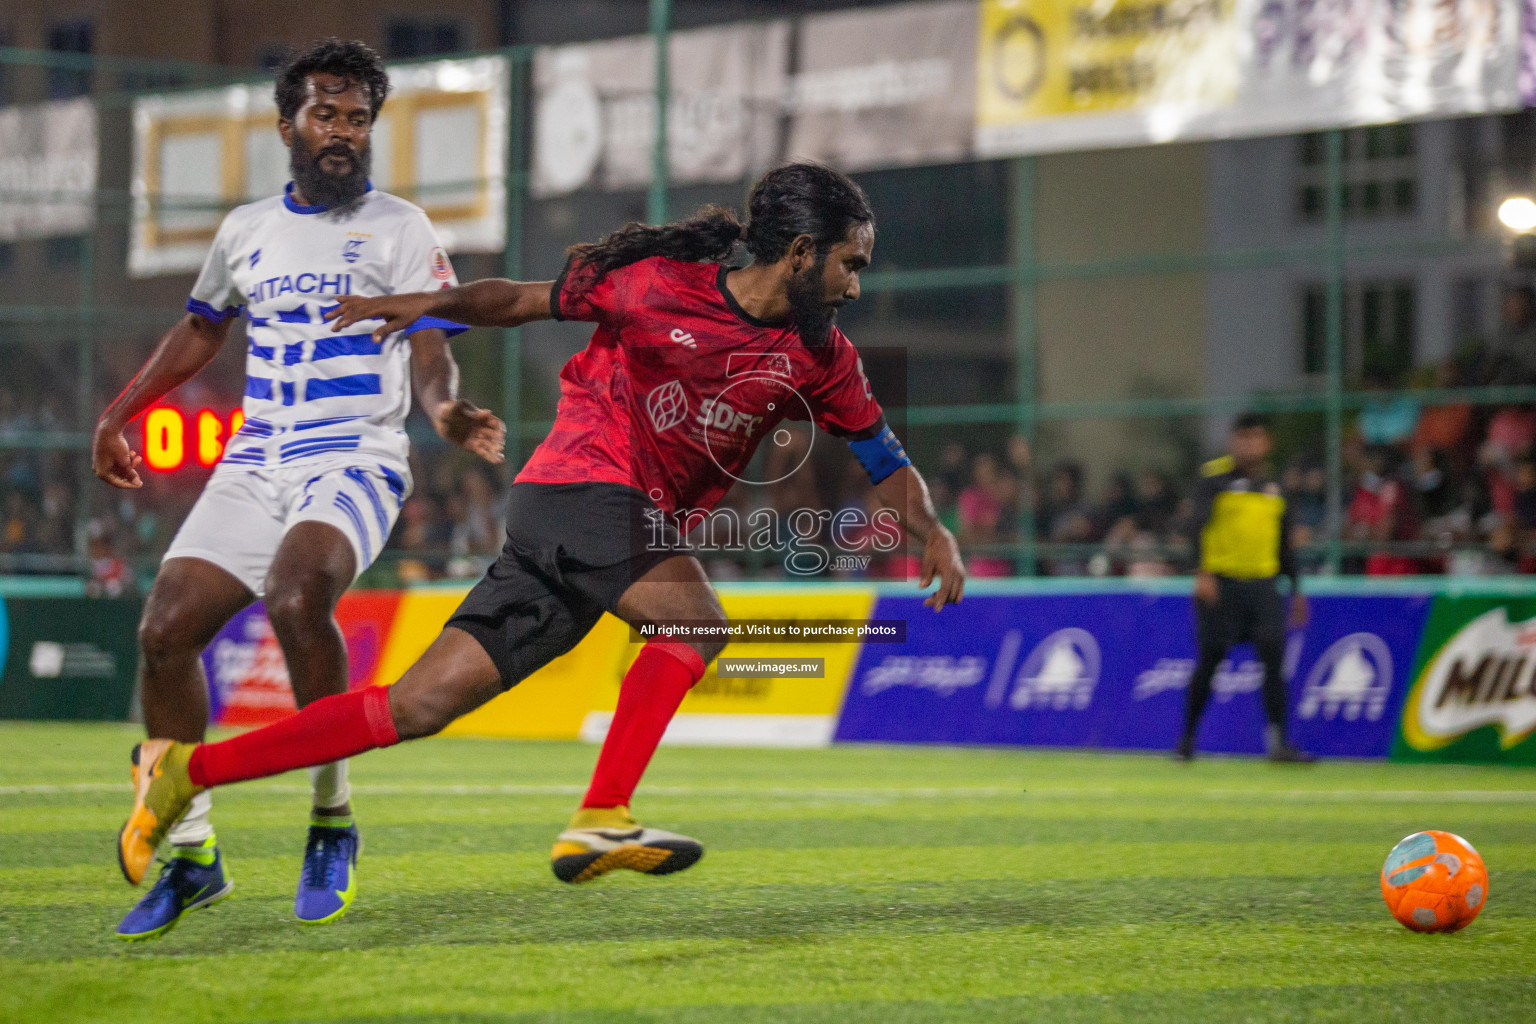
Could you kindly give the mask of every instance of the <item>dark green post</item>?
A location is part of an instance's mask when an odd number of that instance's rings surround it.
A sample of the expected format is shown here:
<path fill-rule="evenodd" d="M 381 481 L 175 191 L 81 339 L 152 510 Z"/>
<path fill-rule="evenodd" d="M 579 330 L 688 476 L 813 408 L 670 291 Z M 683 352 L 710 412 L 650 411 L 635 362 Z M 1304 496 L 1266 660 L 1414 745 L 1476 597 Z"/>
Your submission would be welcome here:
<path fill-rule="evenodd" d="M 649 0 L 649 26 L 655 48 L 655 131 L 652 154 L 651 179 L 647 200 L 647 221 L 653 224 L 664 224 L 668 218 L 668 153 L 667 146 L 668 104 L 670 95 L 668 46 L 671 0 Z"/>
<path fill-rule="evenodd" d="M 514 280 L 522 279 L 523 220 L 527 181 L 526 159 L 524 143 L 529 59 L 525 50 L 507 50 L 509 78 L 508 131 L 505 176 L 505 245 L 502 264 L 502 276 Z M 503 328 L 501 350 L 502 387 L 501 414 L 507 426 L 506 458 L 515 470 L 521 463 L 521 328 Z"/>
<path fill-rule="evenodd" d="M 1326 135 L 1326 194 L 1325 223 L 1327 258 L 1327 279 L 1325 289 L 1326 408 L 1327 534 L 1326 573 L 1336 575 L 1340 570 L 1343 521 L 1342 406 L 1344 363 L 1344 278 L 1345 274 L 1343 157 L 1345 136 L 1341 130 L 1332 130 Z"/>
<path fill-rule="evenodd" d="M 1031 448 L 1031 473 L 1036 442 L 1037 362 L 1038 321 L 1036 308 L 1038 256 L 1035 237 L 1036 157 L 1026 156 L 1012 161 L 1010 260 L 1012 274 L 1010 304 L 1015 386 L 1013 430 L 1028 440 Z M 1017 513 L 1019 574 L 1032 576 L 1036 574 L 1035 481 L 1021 481 L 1021 491 L 1032 499 L 1022 503 Z"/>

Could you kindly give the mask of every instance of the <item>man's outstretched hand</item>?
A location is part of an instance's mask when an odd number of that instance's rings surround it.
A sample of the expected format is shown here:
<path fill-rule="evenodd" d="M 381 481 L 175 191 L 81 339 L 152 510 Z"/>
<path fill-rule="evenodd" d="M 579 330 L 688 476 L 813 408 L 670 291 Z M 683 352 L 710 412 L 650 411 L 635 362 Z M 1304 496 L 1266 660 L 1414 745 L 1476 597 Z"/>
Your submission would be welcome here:
<path fill-rule="evenodd" d="M 443 438 L 461 446 L 492 464 L 503 463 L 506 434 L 505 424 L 489 410 L 480 408 L 463 398 L 439 403 L 433 411 L 432 418 L 435 429 Z"/>
<path fill-rule="evenodd" d="M 337 306 L 325 314 L 326 319 L 332 321 L 332 331 L 336 332 L 365 320 L 383 320 L 384 324 L 373 331 L 374 341 L 381 344 L 391 334 L 405 329 L 427 314 L 438 297 L 436 293 L 407 293 L 397 295 L 370 297 L 353 295 L 339 296 Z"/>
<path fill-rule="evenodd" d="M 99 424 L 93 437 L 92 452 L 93 469 L 97 477 L 112 486 L 124 489 L 134 489 L 142 487 L 143 482 L 137 470 L 142 460 L 138 453 L 130 448 L 121 429 L 115 429 Z"/>
<path fill-rule="evenodd" d="M 940 582 L 938 589 L 924 600 L 924 604 L 937 612 L 946 605 L 958 603 L 962 598 L 966 574 L 957 543 L 947 529 L 937 525 L 929 535 L 924 547 L 920 588 L 926 589 L 937 575 Z"/>

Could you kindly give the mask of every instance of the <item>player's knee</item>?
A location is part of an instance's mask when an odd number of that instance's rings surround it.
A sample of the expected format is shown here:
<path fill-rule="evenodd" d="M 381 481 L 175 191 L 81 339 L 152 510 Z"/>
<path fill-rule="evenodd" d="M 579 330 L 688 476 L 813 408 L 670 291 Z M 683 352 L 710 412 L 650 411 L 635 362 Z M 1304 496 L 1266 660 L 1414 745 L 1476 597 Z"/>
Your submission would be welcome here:
<path fill-rule="evenodd" d="M 190 653 L 193 646 L 191 639 L 192 625 L 187 616 L 179 611 L 175 605 L 167 606 L 162 603 L 151 602 L 139 624 L 137 637 L 141 655 L 151 667 Z"/>
<path fill-rule="evenodd" d="M 271 588 L 266 597 L 266 612 L 276 631 L 289 635 L 301 634 L 305 632 L 331 628 L 333 603 L 325 586 L 317 584 L 300 584 Z"/>
<path fill-rule="evenodd" d="M 397 684 L 390 688 L 390 709 L 397 734 L 401 740 L 420 738 L 433 735 L 443 730 L 462 713 L 457 695 L 440 688 L 404 687 Z"/>
<path fill-rule="evenodd" d="M 706 665 L 710 664 L 723 650 L 727 645 L 727 640 L 723 639 L 725 629 L 728 625 L 728 620 L 722 609 L 716 609 L 714 613 L 704 618 L 704 623 L 709 625 L 719 627 L 721 639 L 703 638 L 695 640 L 690 644 L 700 654 Z"/>

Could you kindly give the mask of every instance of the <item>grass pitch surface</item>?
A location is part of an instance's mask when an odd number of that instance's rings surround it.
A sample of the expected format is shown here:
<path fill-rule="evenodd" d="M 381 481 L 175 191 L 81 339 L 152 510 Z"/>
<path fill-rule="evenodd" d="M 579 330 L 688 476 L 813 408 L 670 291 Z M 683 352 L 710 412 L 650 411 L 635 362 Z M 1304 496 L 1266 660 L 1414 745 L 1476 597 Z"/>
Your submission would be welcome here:
<path fill-rule="evenodd" d="M 548 848 L 578 798 L 597 751 L 588 745 L 434 738 L 354 761 L 355 804 L 364 840 L 357 904 L 339 925 L 303 930 L 291 913 L 308 810 L 303 774 L 218 791 L 213 814 L 236 887 L 230 900 L 191 915 L 159 942 L 125 946 L 111 932 L 138 894 L 119 879 L 111 844 L 127 808 L 126 754 L 139 733 L 126 726 L 0 726 L 0 1019 L 5 1021 L 694 1022 L 1291 1021 L 1528 1021 L 1536 1001 L 1536 773 L 1512 769 L 1325 763 L 1310 769 L 1215 758 L 1184 767 L 1157 757 L 926 748 L 854 747 L 811 752 L 663 748 L 635 804 L 642 821 L 700 837 L 708 853 L 695 869 L 662 879 L 619 873 L 573 889 L 548 872 Z M 1492 873 L 1488 909 L 1458 935 L 1413 935 L 1390 919 L 1377 890 L 1378 867 L 1396 839 L 1428 826 L 1460 832 L 1480 849 Z"/>

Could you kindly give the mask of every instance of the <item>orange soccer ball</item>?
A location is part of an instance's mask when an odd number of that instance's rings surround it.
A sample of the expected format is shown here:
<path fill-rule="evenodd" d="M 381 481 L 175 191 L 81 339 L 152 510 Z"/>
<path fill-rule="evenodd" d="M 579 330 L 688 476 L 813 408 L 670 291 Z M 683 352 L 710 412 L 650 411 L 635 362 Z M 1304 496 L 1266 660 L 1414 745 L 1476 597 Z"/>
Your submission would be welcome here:
<path fill-rule="evenodd" d="M 1455 834 L 1434 830 L 1415 833 L 1404 838 L 1390 851 L 1382 870 L 1380 880 L 1383 897 L 1393 916 L 1406 927 L 1416 932 L 1453 932 L 1464 927 L 1476 918 L 1486 903 L 1488 888 L 1488 875 L 1483 860 L 1470 843 Z"/>

